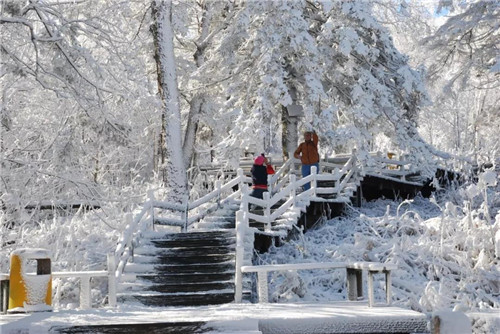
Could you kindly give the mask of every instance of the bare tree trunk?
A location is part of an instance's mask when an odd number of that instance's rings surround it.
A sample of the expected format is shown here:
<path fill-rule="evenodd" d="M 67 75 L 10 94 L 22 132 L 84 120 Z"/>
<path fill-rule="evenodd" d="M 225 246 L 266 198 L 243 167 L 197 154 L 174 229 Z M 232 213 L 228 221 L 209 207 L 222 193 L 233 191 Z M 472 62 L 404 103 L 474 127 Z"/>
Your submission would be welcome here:
<path fill-rule="evenodd" d="M 159 91 L 163 104 L 163 118 L 165 129 L 165 144 L 166 160 L 164 165 L 165 171 L 165 185 L 169 191 L 169 200 L 173 200 L 177 202 L 182 202 L 185 196 L 187 188 L 187 180 L 184 166 L 183 153 L 181 141 L 181 123 L 180 106 L 175 63 L 173 38 L 174 36 L 171 17 L 172 15 L 172 0 L 157 0 L 153 2 L 153 16 L 155 20 L 155 38 L 157 70 Z"/>

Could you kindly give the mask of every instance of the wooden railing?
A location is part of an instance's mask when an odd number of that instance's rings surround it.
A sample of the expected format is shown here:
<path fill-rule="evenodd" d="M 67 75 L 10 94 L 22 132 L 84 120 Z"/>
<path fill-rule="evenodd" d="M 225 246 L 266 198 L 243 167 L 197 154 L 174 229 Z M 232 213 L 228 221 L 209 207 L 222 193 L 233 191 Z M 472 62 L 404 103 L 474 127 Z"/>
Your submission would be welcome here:
<path fill-rule="evenodd" d="M 240 167 L 236 172 L 236 176 L 222 185 L 222 181 L 216 181 L 212 191 L 198 199 L 191 202 L 186 200 L 184 204 L 163 202 L 156 199 L 152 191 L 148 193 L 148 200 L 143 204 L 142 211 L 133 218 L 129 216 L 126 230 L 116 249 L 117 271 L 117 278 L 121 275 L 128 260 L 133 254 L 133 249 L 146 230 L 153 229 L 155 224 L 179 227 L 181 231 L 187 231 L 188 227 L 219 207 L 231 201 L 240 204 L 240 210 L 244 212 L 246 220 L 252 220 L 263 225 L 263 233 L 275 235 L 282 235 L 283 231 L 273 231 L 272 225 L 278 218 L 286 215 L 288 228 L 295 224 L 301 213 L 311 200 L 321 200 L 321 195 L 333 195 L 334 200 L 348 202 L 351 192 L 355 189 L 349 189 L 350 184 L 358 185 L 364 174 L 371 173 L 404 181 L 407 175 L 414 173 L 411 166 L 403 161 L 385 158 L 378 154 L 372 154 L 372 163 L 369 167 L 360 165 L 355 150 L 350 154 L 337 156 L 319 162 L 320 173 L 313 167 L 309 176 L 297 179 L 297 170 L 296 166 L 300 161 L 293 158 L 283 162 L 275 174 L 268 177 L 268 187 L 269 191 L 264 193 L 264 199 L 250 197 L 248 185 L 252 181 Z M 249 206 L 258 206 L 262 208 L 262 214 L 250 213 Z M 331 187 L 317 187 L 318 181 L 329 181 L 335 186 Z M 302 192 L 303 186 L 310 182 L 311 188 Z M 252 161 L 247 159 L 245 167 L 249 169 Z M 210 171 L 209 167 L 200 168 L 206 172 Z M 232 174 L 228 170 L 225 174 Z"/>

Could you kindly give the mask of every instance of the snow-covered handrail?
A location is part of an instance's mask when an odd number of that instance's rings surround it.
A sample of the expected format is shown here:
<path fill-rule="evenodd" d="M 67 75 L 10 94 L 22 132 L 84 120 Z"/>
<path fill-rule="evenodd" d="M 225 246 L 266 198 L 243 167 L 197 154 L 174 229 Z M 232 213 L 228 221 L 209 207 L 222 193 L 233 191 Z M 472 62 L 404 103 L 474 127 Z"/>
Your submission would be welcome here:
<path fill-rule="evenodd" d="M 202 197 L 192 202 L 185 204 L 172 203 L 153 200 L 151 201 L 153 210 L 157 208 L 170 210 L 180 215 L 180 218 L 175 218 L 171 217 L 165 218 L 157 218 L 153 220 L 157 223 L 160 222 L 166 225 L 170 225 L 183 227 L 184 230 L 193 223 L 204 217 L 208 213 L 219 207 L 222 204 L 230 200 L 238 198 L 241 193 L 240 191 L 233 192 L 232 188 L 238 185 L 251 182 L 250 178 L 244 175 L 242 168 L 238 169 L 236 178 L 230 180 L 224 184 L 220 181 L 215 181 L 215 189 Z M 211 203 L 215 198 L 217 202 L 202 208 L 202 206 Z M 223 194 L 229 191 L 232 191 L 229 195 L 224 197 Z M 192 215 L 191 213 L 194 209 L 200 209 Z"/>
<path fill-rule="evenodd" d="M 90 281 L 92 277 L 108 277 L 108 304 L 112 307 L 116 307 L 117 299 L 116 292 L 115 261 L 115 257 L 113 253 L 107 255 L 107 270 L 95 271 L 74 271 L 52 272 L 51 274 L 53 278 L 71 278 L 76 277 L 80 279 L 80 309 L 89 309 L 92 307 L 91 300 L 91 294 Z"/>
<path fill-rule="evenodd" d="M 117 263 L 115 277 L 119 279 L 129 258 L 132 254 L 134 246 L 144 231 L 152 226 L 153 219 L 152 204 L 152 199 L 143 204 L 142 209 L 133 219 L 131 214 L 127 214 L 125 217 L 127 224 L 124 232 L 119 242 L 115 251 L 115 263 Z M 150 192 L 148 196 L 152 197 L 152 192 Z"/>

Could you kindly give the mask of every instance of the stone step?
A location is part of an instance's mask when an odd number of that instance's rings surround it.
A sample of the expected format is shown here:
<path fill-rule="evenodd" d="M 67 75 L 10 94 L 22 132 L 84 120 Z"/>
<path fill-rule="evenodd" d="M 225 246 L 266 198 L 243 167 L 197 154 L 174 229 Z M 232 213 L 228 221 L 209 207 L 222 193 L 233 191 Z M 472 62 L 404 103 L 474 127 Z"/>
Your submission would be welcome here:
<path fill-rule="evenodd" d="M 167 256 L 176 254 L 180 254 L 184 256 L 189 256 L 202 254 L 211 255 L 219 255 L 231 253 L 234 253 L 235 245 L 231 244 L 232 245 L 220 246 L 209 246 L 191 247 L 163 248 L 159 248 L 152 246 L 142 246 L 134 249 L 134 257 L 138 255 L 162 256 L 165 255 Z"/>
<path fill-rule="evenodd" d="M 208 254 L 207 255 L 200 253 L 191 255 L 187 254 L 179 253 L 177 254 L 164 255 L 150 256 L 144 256 L 142 255 L 134 256 L 134 263 L 145 263 L 173 265 L 194 264 L 210 264 L 223 263 L 231 261 L 234 261 L 234 253 L 220 254 L 214 254 L 216 255 Z"/>
<path fill-rule="evenodd" d="M 50 333 L 71 334 L 99 333 L 106 334 L 150 334 L 159 333 L 170 334 L 203 333 L 208 333 L 213 332 L 212 328 L 206 325 L 206 322 L 176 322 L 164 323 L 146 323 L 124 324 L 89 325 L 82 326 L 62 327 L 55 326 L 50 329 Z"/>
<path fill-rule="evenodd" d="M 153 283 L 162 283 L 166 284 L 171 283 L 177 283 L 182 282 L 187 284 L 190 283 L 198 283 L 217 282 L 234 281 L 234 272 L 227 272 L 225 273 L 207 273 L 175 274 L 140 274 L 135 277 L 140 280 L 147 281 Z"/>
<path fill-rule="evenodd" d="M 202 283 L 193 283 L 177 282 L 177 284 L 156 284 L 144 287 L 141 291 L 148 291 L 164 293 L 170 294 L 187 293 L 205 293 L 209 291 L 214 292 L 219 290 L 230 291 L 234 291 L 234 282 L 224 282 Z"/>
<path fill-rule="evenodd" d="M 165 274 L 176 273 L 223 273 L 232 272 L 234 275 L 235 265 L 233 260 L 231 262 L 215 264 L 197 264 L 196 266 L 190 265 L 175 265 L 155 264 L 157 265 L 149 264 L 138 264 L 132 263 L 128 264 L 125 268 L 125 272 L 130 273 L 142 274 L 151 273 Z"/>
<path fill-rule="evenodd" d="M 211 247 L 232 245 L 236 243 L 236 238 L 234 234 L 224 238 L 218 238 L 194 239 L 174 240 L 162 239 L 150 240 L 147 244 L 153 245 L 158 248 L 178 248 L 182 247 L 186 248 L 191 247 L 206 247 L 211 246 Z"/>
<path fill-rule="evenodd" d="M 207 292 L 199 293 L 165 294 L 157 293 L 159 294 L 118 294 L 117 298 L 121 302 L 139 302 L 148 306 L 157 306 L 161 307 L 172 306 L 191 306 L 214 305 L 230 303 L 234 301 L 234 291 L 223 292 L 211 293 Z M 243 294 L 246 300 L 250 297 L 250 292 L 244 292 Z"/>

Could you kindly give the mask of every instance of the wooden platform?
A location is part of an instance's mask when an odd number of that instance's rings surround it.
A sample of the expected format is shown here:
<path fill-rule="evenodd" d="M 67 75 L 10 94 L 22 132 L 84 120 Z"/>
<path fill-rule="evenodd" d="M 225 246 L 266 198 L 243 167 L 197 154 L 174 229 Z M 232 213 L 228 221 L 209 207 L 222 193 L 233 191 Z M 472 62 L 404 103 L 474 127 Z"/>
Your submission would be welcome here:
<path fill-rule="evenodd" d="M 325 334 L 332 333 L 428 333 L 426 315 L 421 313 L 396 307 L 388 307 L 382 306 L 370 308 L 365 302 L 334 302 L 312 304 L 300 303 L 278 304 L 229 304 L 198 307 L 164 308 L 156 308 L 124 306 L 120 309 L 104 309 L 84 311 L 67 311 L 36 313 L 25 317 L 6 315 L 0 317 L 0 329 L 3 334 L 28 332 L 41 333 L 181 333 L 183 328 L 191 328 L 193 333 L 258 333 L 269 334 L 284 333 L 291 334 L 320 333 Z"/>

